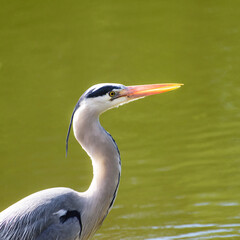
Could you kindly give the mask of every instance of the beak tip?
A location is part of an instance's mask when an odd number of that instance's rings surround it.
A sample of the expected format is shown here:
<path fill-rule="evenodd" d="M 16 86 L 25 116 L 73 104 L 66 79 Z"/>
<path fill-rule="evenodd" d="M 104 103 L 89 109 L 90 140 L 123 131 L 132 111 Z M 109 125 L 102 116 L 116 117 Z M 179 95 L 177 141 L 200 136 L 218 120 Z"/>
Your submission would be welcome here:
<path fill-rule="evenodd" d="M 180 84 L 176 84 L 176 89 L 181 87 L 185 84 L 182 83 L 178 83 Z"/>

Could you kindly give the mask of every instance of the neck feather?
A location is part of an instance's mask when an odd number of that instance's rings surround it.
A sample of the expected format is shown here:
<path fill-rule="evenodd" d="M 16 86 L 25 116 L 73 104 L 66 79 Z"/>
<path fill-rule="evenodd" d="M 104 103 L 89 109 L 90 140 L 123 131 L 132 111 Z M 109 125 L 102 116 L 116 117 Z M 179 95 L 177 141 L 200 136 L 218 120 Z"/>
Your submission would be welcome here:
<path fill-rule="evenodd" d="M 106 132 L 104 128 L 100 125 L 99 116 L 92 114 L 85 109 L 81 109 L 81 106 L 76 112 L 74 116 L 73 122 L 73 126 L 74 134 L 76 138 L 82 147 L 88 154 L 92 160 L 93 170 L 93 179 L 89 188 L 86 193 L 90 201 L 92 199 L 91 205 L 97 207 L 100 214 L 106 214 L 112 206 L 116 195 L 119 183 L 120 178 L 121 168 L 120 155 L 116 144 L 110 134 Z"/>

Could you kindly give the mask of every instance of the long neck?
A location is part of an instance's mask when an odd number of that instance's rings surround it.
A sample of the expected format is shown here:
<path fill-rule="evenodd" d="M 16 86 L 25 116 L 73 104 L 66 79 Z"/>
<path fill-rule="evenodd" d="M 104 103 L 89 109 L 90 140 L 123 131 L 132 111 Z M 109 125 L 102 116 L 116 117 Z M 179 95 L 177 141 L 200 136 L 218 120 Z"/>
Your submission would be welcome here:
<path fill-rule="evenodd" d="M 118 149 L 115 142 L 109 134 L 102 127 L 99 122 L 99 116 L 90 112 L 86 109 L 80 107 L 76 112 L 74 116 L 73 122 L 73 126 L 74 134 L 76 138 L 80 144 L 90 157 L 92 161 L 93 169 L 93 179 L 89 188 L 86 192 L 88 198 L 91 203 L 92 210 L 98 212 L 100 219 L 100 215 L 106 215 L 109 209 L 112 205 L 115 198 L 120 178 L 121 168 L 120 157 Z"/>

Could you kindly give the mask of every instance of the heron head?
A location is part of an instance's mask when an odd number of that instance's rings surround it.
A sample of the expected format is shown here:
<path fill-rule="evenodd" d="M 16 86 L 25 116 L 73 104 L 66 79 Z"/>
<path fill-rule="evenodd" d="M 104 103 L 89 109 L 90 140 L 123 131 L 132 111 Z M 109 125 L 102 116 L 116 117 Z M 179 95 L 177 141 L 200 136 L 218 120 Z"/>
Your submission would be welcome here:
<path fill-rule="evenodd" d="M 125 86 L 121 84 L 109 83 L 103 84 L 98 84 L 91 87 L 82 95 L 74 109 L 71 119 L 68 131 L 66 142 L 66 152 L 67 150 L 68 140 L 73 118 L 76 111 L 80 108 L 86 108 L 88 112 L 98 115 L 110 109 L 129 102 L 135 100 L 142 98 L 146 96 L 157 94 L 177 89 L 183 84 L 172 83 L 160 84 L 141 85 L 133 86 Z"/>
<path fill-rule="evenodd" d="M 165 84 L 138 85 L 136 86 L 125 86 L 121 84 L 109 83 L 104 84 L 98 84 L 93 86 L 86 91 L 80 99 L 81 101 L 81 105 L 85 105 L 89 111 L 93 111 L 94 113 L 99 114 L 109 109 L 128 103 L 128 102 L 142 98 L 146 96 L 152 95 L 169 91 L 179 88 L 182 84 L 171 83 Z"/>
<path fill-rule="evenodd" d="M 119 97 L 121 96 L 121 92 L 127 88 L 124 85 L 120 84 L 110 83 L 106 83 L 104 84 L 98 84 L 93 86 L 86 91 L 81 98 L 81 105 L 88 108 L 88 111 L 93 112 L 93 113 L 98 115 L 108 110 L 109 109 L 116 107 L 119 105 L 124 103 L 125 101 L 124 97 Z"/>

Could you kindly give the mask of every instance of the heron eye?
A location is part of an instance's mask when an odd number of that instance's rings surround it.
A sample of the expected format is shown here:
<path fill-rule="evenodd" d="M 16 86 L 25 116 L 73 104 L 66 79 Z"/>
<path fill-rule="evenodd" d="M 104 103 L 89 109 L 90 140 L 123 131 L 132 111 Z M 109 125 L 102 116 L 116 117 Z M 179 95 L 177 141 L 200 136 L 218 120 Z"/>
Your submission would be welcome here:
<path fill-rule="evenodd" d="M 111 97 L 115 96 L 115 92 L 114 91 L 110 91 L 109 94 L 110 98 Z"/>

